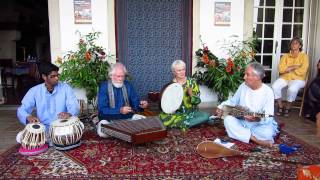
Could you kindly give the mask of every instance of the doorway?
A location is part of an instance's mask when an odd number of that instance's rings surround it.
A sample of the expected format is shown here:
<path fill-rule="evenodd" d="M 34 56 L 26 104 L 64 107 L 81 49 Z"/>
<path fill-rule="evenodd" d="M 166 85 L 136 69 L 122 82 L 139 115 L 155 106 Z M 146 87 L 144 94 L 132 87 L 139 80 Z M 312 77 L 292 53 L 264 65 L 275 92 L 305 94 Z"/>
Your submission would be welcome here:
<path fill-rule="evenodd" d="M 42 83 L 38 73 L 37 64 L 40 61 L 50 61 L 50 44 L 49 31 L 48 8 L 48 4 L 47 0 L 2 0 L 0 3 L 0 38 L 2 42 L 0 46 L 0 63 L 1 75 L 0 88 L 1 86 L 0 95 L 0 99 L 5 99 L 4 105 L 19 105 L 23 97 L 30 88 L 37 84 Z"/>
<path fill-rule="evenodd" d="M 255 58 L 259 62 L 265 67 L 266 73 L 266 77 L 264 80 L 265 83 L 271 83 L 278 78 L 278 68 L 277 68 L 281 58 L 281 56 L 289 51 L 289 44 L 290 40 L 294 37 L 300 37 L 303 41 L 303 51 L 307 52 L 308 36 L 309 28 L 308 30 L 309 18 L 309 1 L 307 0 L 254 0 L 254 18 L 253 27 L 256 32 L 257 36 L 260 41 L 257 48 L 258 52 Z"/>

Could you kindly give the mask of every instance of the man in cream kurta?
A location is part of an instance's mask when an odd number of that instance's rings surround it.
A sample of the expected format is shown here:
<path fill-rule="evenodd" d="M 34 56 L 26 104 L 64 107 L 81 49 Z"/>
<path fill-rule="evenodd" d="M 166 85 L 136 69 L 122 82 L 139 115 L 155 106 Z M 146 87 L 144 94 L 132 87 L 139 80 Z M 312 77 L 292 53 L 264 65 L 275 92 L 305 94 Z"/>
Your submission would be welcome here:
<path fill-rule="evenodd" d="M 241 84 L 233 97 L 222 103 L 218 106 L 217 112 L 218 116 L 221 116 L 223 112 L 222 110 L 224 105 L 235 106 L 241 106 L 247 109 L 251 112 L 264 113 L 268 115 L 274 115 L 274 95 L 272 89 L 268 86 L 262 83 L 262 79 L 264 76 L 264 71 L 262 65 L 256 62 L 249 64 L 246 70 L 244 78 L 245 82 Z M 249 115 L 244 116 L 238 119 L 238 118 L 228 115 L 224 119 L 224 123 L 228 136 L 234 139 L 247 143 L 249 143 L 250 140 L 260 145 L 268 146 L 272 146 L 274 142 L 274 137 L 278 132 L 278 127 L 273 117 L 269 117 L 261 118 Z"/>

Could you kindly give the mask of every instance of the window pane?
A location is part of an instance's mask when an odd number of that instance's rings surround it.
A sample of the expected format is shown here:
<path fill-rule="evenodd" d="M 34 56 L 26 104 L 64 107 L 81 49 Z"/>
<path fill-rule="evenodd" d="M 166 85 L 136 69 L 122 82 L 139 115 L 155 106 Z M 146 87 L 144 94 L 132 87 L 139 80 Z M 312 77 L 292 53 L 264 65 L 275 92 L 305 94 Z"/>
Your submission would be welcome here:
<path fill-rule="evenodd" d="M 258 8 L 258 13 L 257 22 L 262 22 L 263 20 L 263 8 Z"/>
<path fill-rule="evenodd" d="M 257 45 L 256 48 L 257 52 L 261 53 L 262 45 L 262 41 L 261 39 L 258 43 L 257 41 Z"/>
<path fill-rule="evenodd" d="M 274 26 L 275 25 L 267 25 L 266 23 L 265 27 L 264 36 L 266 38 L 273 38 Z"/>
<path fill-rule="evenodd" d="M 304 10 L 302 9 L 295 9 L 294 14 L 294 22 L 303 22 L 303 16 Z"/>
<path fill-rule="evenodd" d="M 265 40 L 264 43 L 263 53 L 272 53 L 273 49 L 273 40 Z"/>
<path fill-rule="evenodd" d="M 304 7 L 304 0 L 295 0 L 295 6 L 298 7 Z"/>
<path fill-rule="evenodd" d="M 281 45 L 281 53 L 285 53 L 289 52 L 289 44 L 290 40 L 282 40 Z"/>
<path fill-rule="evenodd" d="M 293 5 L 293 0 L 284 0 L 284 6 L 288 7 L 292 7 Z"/>
<path fill-rule="evenodd" d="M 263 65 L 265 69 L 271 69 L 272 63 L 272 56 L 271 55 L 267 55 L 263 57 Z"/>
<path fill-rule="evenodd" d="M 264 0 L 255 0 L 254 3 L 255 8 L 257 6 L 263 6 L 264 4 Z"/>
<path fill-rule="evenodd" d="M 292 22 L 292 9 L 284 9 L 283 12 L 283 22 Z"/>
<path fill-rule="evenodd" d="M 265 22 L 274 22 L 275 10 L 274 8 L 266 8 L 265 11 Z"/>
<path fill-rule="evenodd" d="M 283 25 L 282 28 L 282 37 L 285 38 L 291 38 L 291 27 L 293 26 L 289 25 Z"/>
<path fill-rule="evenodd" d="M 275 6 L 275 0 L 266 0 L 266 6 Z"/>
<path fill-rule="evenodd" d="M 265 71 L 265 76 L 262 81 L 265 83 L 271 83 L 271 71 L 267 71 L 269 70 Z"/>
<path fill-rule="evenodd" d="M 293 32 L 293 36 L 296 37 L 297 36 L 298 37 L 302 37 L 302 35 L 303 25 L 294 25 Z"/>
<path fill-rule="evenodd" d="M 262 36 L 262 26 L 263 28 L 262 24 L 257 24 L 256 30 L 257 36 L 261 38 Z"/>

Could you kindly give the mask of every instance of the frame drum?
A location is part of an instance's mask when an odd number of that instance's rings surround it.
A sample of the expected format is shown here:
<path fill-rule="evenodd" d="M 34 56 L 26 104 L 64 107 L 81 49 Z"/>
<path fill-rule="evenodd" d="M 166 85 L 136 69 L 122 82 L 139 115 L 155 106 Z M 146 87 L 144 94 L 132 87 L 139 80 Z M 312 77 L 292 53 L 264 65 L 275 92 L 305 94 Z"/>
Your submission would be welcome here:
<path fill-rule="evenodd" d="M 163 112 L 170 114 L 175 113 L 176 110 L 180 107 L 183 100 L 183 86 L 178 83 L 170 83 L 164 88 L 161 94 L 161 102 L 160 106 Z"/>

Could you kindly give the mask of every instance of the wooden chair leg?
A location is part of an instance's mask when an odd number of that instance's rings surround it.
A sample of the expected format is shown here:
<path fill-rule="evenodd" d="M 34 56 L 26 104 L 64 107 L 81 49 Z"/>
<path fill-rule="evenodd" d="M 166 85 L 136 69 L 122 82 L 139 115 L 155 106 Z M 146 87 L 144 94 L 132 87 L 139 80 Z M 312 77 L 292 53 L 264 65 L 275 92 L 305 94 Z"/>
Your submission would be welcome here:
<path fill-rule="evenodd" d="M 307 88 L 308 87 L 304 87 L 303 94 L 300 106 L 299 117 L 303 116 L 302 115 L 302 113 L 304 105 L 305 96 Z"/>

